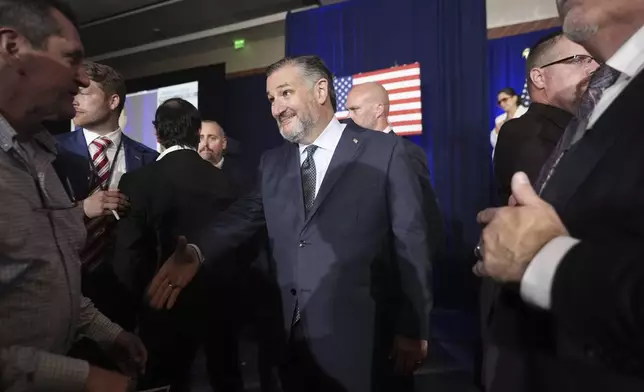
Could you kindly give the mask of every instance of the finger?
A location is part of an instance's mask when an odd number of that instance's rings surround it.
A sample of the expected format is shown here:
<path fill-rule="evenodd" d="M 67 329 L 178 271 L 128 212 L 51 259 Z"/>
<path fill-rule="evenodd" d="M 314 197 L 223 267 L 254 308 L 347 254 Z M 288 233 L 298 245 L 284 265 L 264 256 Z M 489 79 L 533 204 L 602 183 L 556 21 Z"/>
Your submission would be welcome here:
<path fill-rule="evenodd" d="M 530 183 L 529 179 L 525 173 L 521 172 L 516 172 L 512 178 L 511 189 L 512 187 L 512 194 L 516 201 L 517 205 L 526 206 L 537 206 L 543 204 L 543 200 L 539 197 Z"/>
<path fill-rule="evenodd" d="M 154 298 L 152 302 L 154 308 L 159 309 L 163 309 L 165 306 L 171 294 L 173 289 L 169 286 L 169 280 L 165 280 L 167 281 L 161 286 L 157 292 L 157 294 Z"/>
<path fill-rule="evenodd" d="M 512 195 L 510 195 L 508 202 L 508 206 L 513 207 L 517 206 L 517 202 L 514 196 Z"/>
<path fill-rule="evenodd" d="M 169 297 L 166 307 L 168 310 L 172 308 L 175 304 L 181 291 L 182 290 L 178 287 L 177 287 L 173 289 Z"/>
<path fill-rule="evenodd" d="M 118 190 L 106 190 L 108 191 L 104 191 L 104 195 L 108 197 L 117 198 L 118 198 L 124 195 Z"/>
<path fill-rule="evenodd" d="M 167 280 L 168 275 L 166 265 L 165 267 L 165 263 L 159 270 L 153 279 L 148 290 L 148 295 L 151 299 L 156 295 L 163 282 Z"/>
<path fill-rule="evenodd" d="M 477 218 L 477 222 L 481 224 L 488 224 L 493 219 L 496 214 L 500 209 L 498 208 L 488 208 L 478 213 Z"/>
<path fill-rule="evenodd" d="M 413 374 L 417 367 L 417 363 L 418 361 L 413 357 L 412 356 L 408 356 L 405 360 L 405 361 L 403 369 L 403 374 L 401 375 L 409 375 Z"/>
<path fill-rule="evenodd" d="M 118 203 L 104 203 L 103 208 L 103 209 L 108 211 L 115 210 L 119 207 Z"/>
<path fill-rule="evenodd" d="M 179 236 L 177 240 L 177 244 L 175 249 L 175 253 L 185 253 L 187 250 L 187 240 L 185 236 Z"/>

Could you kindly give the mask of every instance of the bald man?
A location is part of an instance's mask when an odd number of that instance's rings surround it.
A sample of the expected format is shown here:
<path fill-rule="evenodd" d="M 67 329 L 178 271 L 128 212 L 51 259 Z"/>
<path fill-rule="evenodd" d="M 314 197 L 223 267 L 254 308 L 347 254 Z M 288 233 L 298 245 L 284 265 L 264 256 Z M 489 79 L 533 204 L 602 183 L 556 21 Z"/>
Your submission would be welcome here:
<path fill-rule="evenodd" d="M 365 128 L 390 134 L 393 138 L 397 136 L 388 121 L 390 105 L 388 93 L 382 85 L 374 82 L 357 85 L 349 92 L 346 106 L 349 112 L 349 117 L 358 125 Z M 427 162 L 427 157 L 422 148 L 410 141 L 403 138 L 406 151 L 412 159 L 413 169 L 417 176 L 422 188 L 424 201 L 424 210 L 428 227 L 428 236 L 427 240 L 431 249 L 437 250 L 432 259 L 439 257 L 444 245 L 444 235 L 442 221 L 436 197 L 432 187 Z M 393 347 L 400 352 L 405 352 L 405 347 Z"/>

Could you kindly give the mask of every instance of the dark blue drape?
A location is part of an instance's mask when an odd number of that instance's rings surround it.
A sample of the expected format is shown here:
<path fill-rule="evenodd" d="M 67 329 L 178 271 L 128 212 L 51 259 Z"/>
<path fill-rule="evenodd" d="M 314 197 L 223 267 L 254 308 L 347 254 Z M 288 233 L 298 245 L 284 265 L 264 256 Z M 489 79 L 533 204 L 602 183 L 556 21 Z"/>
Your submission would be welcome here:
<path fill-rule="evenodd" d="M 266 97 L 266 78 L 263 73 L 243 77 L 228 79 L 225 86 L 225 115 L 218 119 L 222 125 L 228 137 L 236 141 L 239 147 L 236 152 L 239 157 L 238 161 L 248 173 L 254 173 L 258 167 L 260 158 L 263 152 L 279 145 L 283 140 L 278 131 L 277 125 L 271 114 L 270 104 Z"/>
<path fill-rule="evenodd" d="M 502 38 L 489 40 L 487 44 L 488 48 L 489 90 L 489 95 L 488 99 L 490 112 L 488 130 L 491 130 L 494 126 L 494 118 L 503 112 L 497 105 L 497 95 L 500 90 L 507 87 L 513 87 L 520 95 L 524 85 L 526 76 L 526 72 L 525 68 L 526 62 L 522 54 L 525 49 L 531 47 L 542 37 L 561 29 L 559 28 L 555 28 Z"/>
<path fill-rule="evenodd" d="M 474 305 L 474 280 L 470 271 L 473 261 L 472 250 L 478 240 L 480 229 L 475 221 L 476 212 L 489 205 L 490 174 L 488 169 L 489 157 L 487 126 L 488 122 L 488 75 L 486 67 L 486 10 L 484 1 L 460 0 L 353 0 L 304 12 L 289 14 L 286 21 L 286 55 L 315 54 L 321 56 L 336 75 L 345 76 L 418 61 L 421 65 L 423 117 L 423 135 L 411 138 L 426 151 L 434 183 L 444 217 L 449 240 L 449 258 L 436 263 L 434 283 L 437 306 L 454 308 Z"/>

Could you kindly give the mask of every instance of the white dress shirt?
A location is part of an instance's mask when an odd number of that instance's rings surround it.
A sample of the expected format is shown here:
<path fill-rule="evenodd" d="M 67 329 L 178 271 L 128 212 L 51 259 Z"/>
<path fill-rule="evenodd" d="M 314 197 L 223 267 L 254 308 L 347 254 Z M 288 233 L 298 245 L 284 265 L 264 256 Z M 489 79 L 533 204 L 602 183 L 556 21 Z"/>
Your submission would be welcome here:
<path fill-rule="evenodd" d="M 317 196 L 323 180 L 346 125 L 339 122 L 334 116 L 331 121 L 324 130 L 312 144 L 318 146 L 317 150 L 313 153 L 313 158 L 316 168 L 316 185 L 315 196 Z M 305 150 L 308 145 L 303 144 L 299 144 L 300 161 L 301 166 L 308 156 Z M 203 262 L 203 255 L 200 249 L 194 244 L 188 244 L 196 253 L 200 262 Z M 219 162 L 223 164 L 223 159 Z"/>
<path fill-rule="evenodd" d="M 567 253 L 580 241 L 570 237 L 559 237 L 552 240 L 538 252 L 528 267 L 521 282 L 521 295 L 525 301 L 544 309 L 551 309 L 551 293 L 554 276 L 559 265 Z M 614 85 L 605 90 L 589 119 L 588 128 L 592 127 L 600 117 L 623 91 L 634 77 L 638 75 L 644 68 L 644 27 L 642 27 L 607 61 L 607 65 L 622 73 Z"/>
<path fill-rule="evenodd" d="M 342 124 L 334 117 L 324 130 L 312 144 L 318 147 L 313 156 L 316 169 L 316 183 L 315 196 L 317 196 L 325 175 L 327 171 L 336 148 L 339 142 L 346 124 Z M 300 164 L 303 164 L 307 157 L 307 153 L 305 150 L 308 145 L 303 144 L 299 144 L 300 158 Z"/>
<path fill-rule="evenodd" d="M 115 163 L 114 159 L 122 138 L 122 132 L 120 128 L 117 128 L 116 130 L 106 135 L 101 135 L 95 132 L 85 129 L 83 131 L 90 155 L 90 159 L 97 152 L 98 148 L 91 144 L 95 139 L 104 136 L 111 140 L 112 144 L 107 149 L 106 153 L 110 166 L 110 170 L 113 170 L 108 187 L 108 189 L 118 189 L 118 185 L 122 176 L 127 171 L 125 153 L 123 146 L 122 145 Z"/>
<path fill-rule="evenodd" d="M 221 170 L 223 167 L 224 162 L 224 158 L 222 155 L 222 157 L 218 163 L 214 164 L 214 166 Z"/>
<path fill-rule="evenodd" d="M 157 161 L 161 160 L 162 158 L 175 151 L 186 150 L 191 150 L 196 152 L 196 149 L 190 147 L 184 146 L 176 145 L 175 146 L 171 146 L 171 147 L 166 149 L 161 153 L 159 155 L 156 160 Z"/>
<path fill-rule="evenodd" d="M 393 129 L 389 124 L 382 132 L 387 134 L 393 132 Z"/>

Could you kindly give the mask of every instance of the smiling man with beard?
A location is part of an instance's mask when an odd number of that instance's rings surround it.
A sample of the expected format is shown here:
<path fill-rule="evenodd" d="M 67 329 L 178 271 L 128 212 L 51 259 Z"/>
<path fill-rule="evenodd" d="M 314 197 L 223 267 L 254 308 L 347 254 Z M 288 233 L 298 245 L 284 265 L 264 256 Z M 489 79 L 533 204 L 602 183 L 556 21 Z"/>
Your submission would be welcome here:
<path fill-rule="evenodd" d="M 205 230 L 187 238 L 196 245 L 188 246 L 182 241 L 154 279 L 149 291 L 153 307 L 173 306 L 182 288 L 193 278 L 200 266 L 226 262 L 219 258 L 225 250 L 237 246 L 266 224 L 270 241 L 270 256 L 274 261 L 282 301 L 284 336 L 281 375 L 284 391 L 347 391 L 356 392 L 413 390 L 413 371 L 420 367 L 427 354 L 431 300 L 430 280 L 432 252 L 428 245 L 422 192 L 401 139 L 363 129 L 352 123 L 343 126 L 335 117 L 335 93 L 330 72 L 317 56 L 302 56 L 280 60 L 267 69 L 267 95 L 281 134 L 289 143 L 268 152 L 261 159 L 258 191 L 236 203 Z"/>

